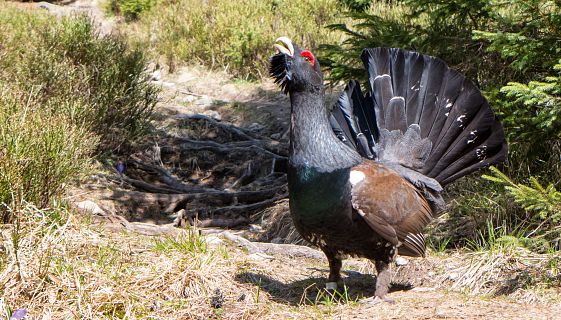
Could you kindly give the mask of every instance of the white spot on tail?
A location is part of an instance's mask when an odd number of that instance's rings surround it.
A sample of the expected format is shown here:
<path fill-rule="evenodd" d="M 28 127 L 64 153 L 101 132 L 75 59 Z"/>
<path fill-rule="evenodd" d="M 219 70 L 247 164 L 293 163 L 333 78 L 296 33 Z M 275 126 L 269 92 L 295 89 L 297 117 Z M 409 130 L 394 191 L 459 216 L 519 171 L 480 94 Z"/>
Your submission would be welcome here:
<path fill-rule="evenodd" d="M 466 115 L 464 114 L 462 115 L 461 115 L 458 117 L 457 117 L 456 121 L 462 123 L 463 123 L 463 122 L 466 117 Z"/>
<path fill-rule="evenodd" d="M 361 171 L 353 170 L 350 172 L 350 176 L 349 180 L 351 184 L 353 186 L 365 179 L 365 174 Z"/>
<path fill-rule="evenodd" d="M 374 82 L 375 81 L 380 78 L 384 78 L 386 77 L 391 78 L 390 75 L 386 74 L 382 74 L 384 75 L 379 75 L 374 78 Z"/>

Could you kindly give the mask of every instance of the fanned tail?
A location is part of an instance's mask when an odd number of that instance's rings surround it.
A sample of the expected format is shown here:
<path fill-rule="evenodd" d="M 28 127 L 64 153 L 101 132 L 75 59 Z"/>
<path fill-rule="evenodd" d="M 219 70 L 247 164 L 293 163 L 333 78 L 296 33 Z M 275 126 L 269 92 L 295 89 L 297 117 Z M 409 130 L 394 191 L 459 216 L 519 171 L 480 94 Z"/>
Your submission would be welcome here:
<path fill-rule="evenodd" d="M 363 50 L 362 58 L 369 75 L 370 95 L 363 96 L 359 84 L 353 80 L 346 87 L 332 113 L 331 121 L 337 135 L 358 151 L 364 157 L 414 170 L 421 175 L 405 173 L 418 179 L 412 182 L 418 185 L 432 185 L 434 180 L 444 185 L 477 170 L 505 160 L 507 148 L 502 127 L 484 98 L 474 84 L 459 73 L 450 69 L 441 59 L 399 49 L 377 48 Z"/>

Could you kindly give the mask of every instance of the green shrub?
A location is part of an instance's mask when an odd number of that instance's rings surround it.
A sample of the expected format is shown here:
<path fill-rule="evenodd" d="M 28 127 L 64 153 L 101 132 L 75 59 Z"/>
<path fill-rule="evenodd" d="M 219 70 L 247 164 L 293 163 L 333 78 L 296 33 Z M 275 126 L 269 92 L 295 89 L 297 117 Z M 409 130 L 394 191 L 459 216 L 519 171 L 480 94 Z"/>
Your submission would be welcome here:
<path fill-rule="evenodd" d="M 141 51 L 131 50 L 123 39 L 111 36 L 100 36 L 94 29 L 92 21 L 86 17 L 67 18 L 53 21 L 52 16 L 21 11 L 7 7 L 0 9 L 0 117 L 0 220 L 11 221 L 13 213 L 29 202 L 42 209 L 58 202 L 65 186 L 88 173 L 95 152 L 113 151 L 139 136 L 147 126 L 156 99 L 157 90 L 150 86 L 149 80 L 144 73 L 145 61 Z"/>
<path fill-rule="evenodd" d="M 124 39 L 114 36 L 99 36 L 91 19 L 85 16 L 63 19 L 54 23 L 46 16 L 37 16 L 12 10 L 2 10 L 0 14 L 0 24 L 6 28 L 0 31 L 0 41 L 3 46 L 0 62 L 0 80 L 17 84 L 23 92 L 33 92 L 50 112 L 64 114 L 75 124 L 87 128 L 100 136 L 99 151 L 116 150 L 124 143 L 129 142 L 145 131 L 154 106 L 157 101 L 157 90 L 150 83 L 144 72 L 147 63 L 141 50 L 130 50 Z"/>
<path fill-rule="evenodd" d="M 489 180 L 504 186 L 506 191 L 510 197 L 514 198 L 514 201 L 525 209 L 526 213 L 522 216 L 517 218 L 519 233 L 523 234 L 523 239 L 525 243 L 535 249 L 542 251 L 548 251 L 561 245 L 561 230 L 560 226 L 561 218 L 561 192 L 557 190 L 553 184 L 550 184 L 546 187 L 542 186 L 535 177 L 530 177 L 528 185 L 514 182 L 507 176 L 496 168 L 491 168 L 492 174 L 483 176 Z"/>
<path fill-rule="evenodd" d="M 117 15 L 122 15 L 128 20 L 135 20 L 139 18 L 141 14 L 145 13 L 151 9 L 157 4 L 157 0 L 112 0 L 108 2 L 110 11 Z"/>
<path fill-rule="evenodd" d="M 171 1 L 163 1 L 149 12 L 141 16 L 140 22 L 141 28 L 137 35 L 141 46 L 148 44 L 156 55 L 165 57 L 172 68 L 177 62 L 186 63 L 201 63 L 214 68 L 223 68 L 239 78 L 252 79 L 267 76 L 268 60 L 273 53 L 272 44 L 277 37 L 286 35 L 303 47 L 314 49 L 320 44 L 337 40 L 330 31 L 323 27 L 328 24 L 337 22 L 339 7 L 336 0 L 305 0 L 301 1 L 275 0 L 264 1 L 258 0 L 243 0 L 239 1 L 223 0 L 208 1 L 200 0 L 185 0 Z"/>
<path fill-rule="evenodd" d="M 0 217 L 3 222 L 10 221 L 12 217 L 8 216 L 8 212 L 15 212 L 27 202 L 31 202 L 43 208 L 51 205 L 54 198 L 61 195 L 66 184 L 79 177 L 86 172 L 90 162 L 90 156 L 97 142 L 96 137 L 85 129 L 75 125 L 63 114 L 54 114 L 45 107 L 34 92 L 27 94 L 20 94 L 17 89 L 4 86 L 0 86 L 1 93 L 0 98 Z M 68 104 L 65 108 L 72 109 L 77 106 Z M 52 109 L 61 105 L 52 105 Z"/>

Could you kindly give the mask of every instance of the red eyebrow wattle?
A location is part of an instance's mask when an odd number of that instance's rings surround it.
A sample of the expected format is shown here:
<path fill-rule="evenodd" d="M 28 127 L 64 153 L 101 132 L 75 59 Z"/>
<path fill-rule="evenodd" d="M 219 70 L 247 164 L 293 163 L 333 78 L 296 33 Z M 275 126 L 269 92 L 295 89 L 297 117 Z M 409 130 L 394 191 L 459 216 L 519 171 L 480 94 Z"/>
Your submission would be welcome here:
<path fill-rule="evenodd" d="M 314 65 L 315 61 L 315 57 L 314 56 L 310 51 L 305 50 L 301 52 L 301 56 L 304 57 L 306 57 L 310 59 L 310 61 L 309 61 L 311 65 Z"/>

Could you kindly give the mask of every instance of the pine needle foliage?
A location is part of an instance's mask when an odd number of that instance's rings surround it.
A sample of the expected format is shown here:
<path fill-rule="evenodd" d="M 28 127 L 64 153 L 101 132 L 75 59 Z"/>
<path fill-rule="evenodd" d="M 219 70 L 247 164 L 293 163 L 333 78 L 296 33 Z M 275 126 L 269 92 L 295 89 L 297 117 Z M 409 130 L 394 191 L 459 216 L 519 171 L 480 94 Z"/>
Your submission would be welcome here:
<path fill-rule="evenodd" d="M 483 175 L 485 179 L 504 185 L 507 192 L 514 200 L 518 204 L 526 210 L 526 216 L 521 219 L 521 223 L 525 225 L 526 237 L 534 236 L 540 238 L 550 241 L 553 247 L 557 247 L 560 245 L 561 237 L 561 191 L 558 191 L 552 183 L 544 186 L 534 177 L 530 177 L 529 184 L 523 184 L 515 182 L 495 167 L 491 167 L 492 175 Z"/>
<path fill-rule="evenodd" d="M 542 81 L 533 80 L 526 84 L 517 82 L 510 82 L 505 86 L 501 88 L 501 92 L 505 94 L 507 98 L 505 105 L 506 116 L 505 121 L 510 124 L 511 130 L 510 134 L 520 140 L 536 141 L 537 140 L 553 140 L 561 138 L 561 59 L 559 63 L 554 66 L 552 71 L 557 74 L 545 76 Z"/>

